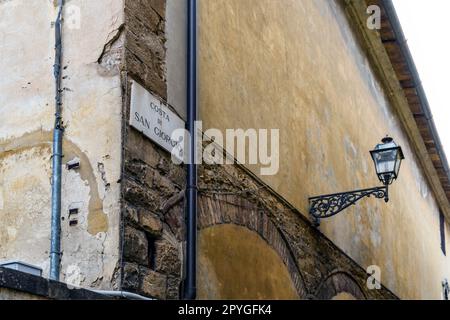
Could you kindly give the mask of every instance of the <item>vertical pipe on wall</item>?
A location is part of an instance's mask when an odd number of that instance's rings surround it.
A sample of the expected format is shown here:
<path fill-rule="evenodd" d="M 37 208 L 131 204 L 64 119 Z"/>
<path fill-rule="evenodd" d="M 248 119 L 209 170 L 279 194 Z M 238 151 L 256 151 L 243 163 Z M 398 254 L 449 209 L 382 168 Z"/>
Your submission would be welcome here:
<path fill-rule="evenodd" d="M 197 168 L 195 159 L 196 151 L 196 141 L 197 133 L 195 129 L 195 123 L 197 119 L 197 16 L 197 4 L 196 0 L 188 0 L 187 3 L 187 32 L 187 121 L 186 126 L 190 134 L 189 149 L 189 157 L 187 165 L 186 212 L 186 257 L 185 261 L 186 265 L 186 276 L 183 287 L 184 291 L 183 295 L 184 299 L 191 300 L 196 299 L 196 283 L 197 261 Z"/>
<path fill-rule="evenodd" d="M 62 121 L 62 100 L 61 75 L 62 53 L 62 15 L 64 0 L 58 0 L 59 11 L 55 24 L 55 62 L 54 66 L 55 88 L 56 95 L 55 98 L 55 122 L 53 136 L 52 172 L 52 190 L 51 229 L 50 267 L 50 279 L 59 281 L 60 272 L 60 260 L 61 254 L 60 249 L 61 227 L 61 187 L 62 149 L 63 126 Z"/>

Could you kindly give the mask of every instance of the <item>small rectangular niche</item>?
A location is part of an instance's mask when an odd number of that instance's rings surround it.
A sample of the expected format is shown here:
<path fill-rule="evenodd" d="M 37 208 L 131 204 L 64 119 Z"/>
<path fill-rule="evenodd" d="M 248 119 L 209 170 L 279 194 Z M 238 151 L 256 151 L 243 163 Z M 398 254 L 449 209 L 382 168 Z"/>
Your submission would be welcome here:
<path fill-rule="evenodd" d="M 76 170 L 80 168 L 80 159 L 78 158 L 74 158 L 66 163 L 66 166 L 67 170 Z"/>
<path fill-rule="evenodd" d="M 75 207 L 70 207 L 69 210 L 69 216 L 68 218 L 69 222 L 69 226 L 74 226 L 78 225 L 78 218 L 79 208 Z"/>

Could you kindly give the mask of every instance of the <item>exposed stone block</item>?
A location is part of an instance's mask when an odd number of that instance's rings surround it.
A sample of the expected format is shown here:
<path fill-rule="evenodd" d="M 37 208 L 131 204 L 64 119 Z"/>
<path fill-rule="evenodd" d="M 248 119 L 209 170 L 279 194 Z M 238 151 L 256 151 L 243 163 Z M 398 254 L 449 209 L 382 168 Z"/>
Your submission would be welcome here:
<path fill-rule="evenodd" d="M 139 211 L 139 223 L 142 228 L 151 236 L 153 237 L 157 237 L 161 236 L 162 230 L 162 223 L 159 217 L 153 213 L 147 210 L 143 209 Z"/>
<path fill-rule="evenodd" d="M 134 180 L 138 181 L 142 183 L 144 182 L 146 175 L 147 169 L 147 165 L 142 161 L 137 159 L 131 158 L 133 159 L 126 159 L 124 163 L 124 168 L 126 172 L 132 176 L 133 176 Z"/>
<path fill-rule="evenodd" d="M 123 271 L 123 282 L 122 286 L 123 290 L 130 290 L 135 291 L 139 290 L 140 284 L 139 272 L 139 268 L 137 264 L 133 263 L 125 263 Z"/>
<path fill-rule="evenodd" d="M 125 180 L 123 190 L 125 200 L 129 202 L 134 205 L 138 205 L 143 206 L 149 209 L 154 211 L 158 209 L 158 204 L 156 200 L 156 196 L 152 190 L 129 180 Z"/>
<path fill-rule="evenodd" d="M 173 165 L 172 168 L 167 175 L 167 178 L 172 182 L 178 186 L 179 188 L 183 188 L 186 182 L 186 171 L 184 167 L 185 166 L 177 165 Z"/>
<path fill-rule="evenodd" d="M 156 3 L 159 1 L 139 0 L 127 0 L 125 6 L 125 12 L 126 22 L 130 27 L 131 31 L 136 34 L 140 33 L 146 30 L 149 30 L 156 33 L 159 31 L 164 31 L 164 21 L 161 15 L 157 10 L 158 9 L 160 10 L 166 6 L 164 4 Z"/>
<path fill-rule="evenodd" d="M 145 233 L 134 228 L 130 226 L 125 226 L 124 247 L 124 256 L 127 261 L 136 262 L 144 265 L 148 264 L 148 244 L 147 239 Z"/>
<path fill-rule="evenodd" d="M 141 268 L 140 271 L 141 275 L 141 279 L 140 292 L 145 295 L 159 299 L 166 299 L 167 281 L 167 277 L 160 273 L 151 270 L 147 268 Z"/>
<path fill-rule="evenodd" d="M 165 50 L 164 46 L 165 40 L 157 35 L 153 33 L 145 33 L 138 36 L 132 33 L 127 33 L 127 39 L 126 48 L 134 54 L 145 65 L 157 74 L 160 79 L 164 79 L 164 68 Z"/>
<path fill-rule="evenodd" d="M 142 134 L 131 128 L 128 131 L 127 141 L 126 144 L 127 150 L 126 157 L 130 159 L 138 159 L 142 161 L 151 167 L 156 168 L 160 161 L 160 155 L 157 149 L 153 145 L 149 139 L 145 138 Z"/>
<path fill-rule="evenodd" d="M 181 264 L 179 252 L 179 249 L 172 244 L 166 240 L 160 240 L 155 242 L 155 270 L 162 273 L 166 274 L 179 275 L 181 274 Z"/>
<path fill-rule="evenodd" d="M 139 218 L 138 211 L 137 209 L 130 206 L 125 205 L 124 212 L 124 217 L 127 222 L 133 224 L 139 224 Z"/>
<path fill-rule="evenodd" d="M 166 298 L 170 300 L 176 300 L 180 299 L 180 285 L 181 281 L 179 278 L 179 277 L 172 276 L 168 276 L 167 281 L 167 289 Z"/>
<path fill-rule="evenodd" d="M 152 188 L 153 188 L 158 191 L 159 194 L 161 198 L 167 199 L 176 194 L 179 190 L 176 189 L 172 181 L 167 178 L 167 177 L 163 176 L 158 172 L 154 172 L 152 184 Z"/>
<path fill-rule="evenodd" d="M 183 203 L 182 203 L 172 207 L 167 213 L 166 212 L 164 217 L 165 221 L 170 227 L 176 237 L 177 241 L 184 241 L 185 237 L 185 230 L 184 211 L 184 207 Z"/>
<path fill-rule="evenodd" d="M 160 17 L 165 18 L 166 0 L 150 0 L 150 4 L 153 9 L 157 12 Z"/>
<path fill-rule="evenodd" d="M 167 97 L 167 85 L 164 78 L 161 77 L 161 69 L 155 69 L 151 66 L 148 66 L 142 62 L 138 56 L 127 47 L 126 48 L 125 53 L 127 66 L 130 77 L 140 79 L 144 86 L 146 88 L 157 95 L 164 99 L 168 98 Z M 159 68 L 164 68 L 163 64 Z"/>

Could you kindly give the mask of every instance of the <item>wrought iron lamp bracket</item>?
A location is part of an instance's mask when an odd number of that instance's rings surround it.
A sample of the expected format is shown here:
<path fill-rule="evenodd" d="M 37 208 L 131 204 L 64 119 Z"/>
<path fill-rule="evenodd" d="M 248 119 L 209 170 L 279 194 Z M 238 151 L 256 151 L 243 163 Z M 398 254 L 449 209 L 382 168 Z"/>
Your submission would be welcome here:
<path fill-rule="evenodd" d="M 332 217 L 362 199 L 362 198 L 374 196 L 375 198 L 382 199 L 384 198 L 385 202 L 389 202 L 388 185 L 385 186 L 351 191 L 320 196 L 309 198 L 310 206 L 309 212 L 313 217 L 315 226 L 320 226 L 320 219 Z"/>

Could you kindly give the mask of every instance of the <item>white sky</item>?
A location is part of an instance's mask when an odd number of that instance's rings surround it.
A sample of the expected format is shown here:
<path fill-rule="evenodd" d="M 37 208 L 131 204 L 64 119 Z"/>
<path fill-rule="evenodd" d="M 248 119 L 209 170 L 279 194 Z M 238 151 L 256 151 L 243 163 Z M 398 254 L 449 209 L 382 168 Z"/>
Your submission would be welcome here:
<path fill-rule="evenodd" d="M 423 84 L 440 138 L 447 156 L 450 162 L 450 20 L 449 16 L 450 10 L 450 0 L 393 0 L 403 30 Z"/>

